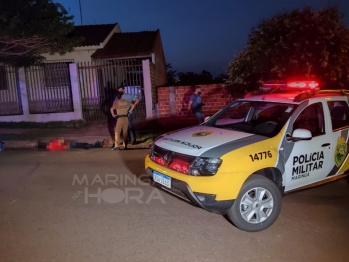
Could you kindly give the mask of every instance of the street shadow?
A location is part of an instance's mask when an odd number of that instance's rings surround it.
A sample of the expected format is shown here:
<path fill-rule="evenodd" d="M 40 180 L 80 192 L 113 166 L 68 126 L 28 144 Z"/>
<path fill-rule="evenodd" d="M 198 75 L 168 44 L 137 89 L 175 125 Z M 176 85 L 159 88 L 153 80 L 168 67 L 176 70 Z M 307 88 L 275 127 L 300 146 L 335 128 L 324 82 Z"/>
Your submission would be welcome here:
<path fill-rule="evenodd" d="M 345 179 L 348 185 L 349 185 L 349 174 Z"/>
<path fill-rule="evenodd" d="M 107 87 L 104 88 L 104 99 L 101 104 L 101 108 L 100 109 L 107 118 L 107 122 L 106 123 L 109 135 L 112 140 L 114 139 L 115 134 L 114 132 L 116 123 L 116 119 L 111 115 L 110 110 L 110 109 L 113 104 L 114 99 L 116 98 L 117 92 L 117 87 L 113 86 L 111 82 L 107 82 Z"/>
<path fill-rule="evenodd" d="M 153 185 L 151 180 L 144 169 L 141 171 L 144 171 L 140 173 L 139 165 L 134 162 L 130 160 L 130 156 L 136 151 L 149 151 L 152 143 L 157 137 L 163 134 L 187 127 L 193 125 L 179 122 L 181 123 L 163 124 L 165 125 L 159 124 L 159 119 L 155 119 L 151 120 L 135 122 L 134 126 L 137 139 L 137 144 L 133 145 L 129 145 L 127 149 L 120 155 L 123 159 L 124 166 L 131 172 L 129 173 L 136 175 L 138 179 L 150 185 Z M 142 159 L 142 165 L 144 165 L 144 159 Z"/>
<path fill-rule="evenodd" d="M 190 113 L 190 111 L 188 111 L 188 106 L 190 98 L 190 97 L 195 91 L 195 87 L 194 85 L 191 89 L 184 94 L 182 100 L 181 112 L 184 116 L 185 113 Z"/>
<path fill-rule="evenodd" d="M 349 175 L 345 176 L 347 177 L 343 177 L 339 179 L 334 179 L 336 180 L 331 181 L 321 184 L 312 185 L 308 187 L 303 188 L 294 190 L 295 191 L 288 192 L 283 195 L 284 197 L 289 196 L 296 195 L 300 193 L 309 191 L 315 189 L 324 187 L 325 189 L 328 185 L 336 183 L 341 180 L 344 180 L 349 186 Z"/>

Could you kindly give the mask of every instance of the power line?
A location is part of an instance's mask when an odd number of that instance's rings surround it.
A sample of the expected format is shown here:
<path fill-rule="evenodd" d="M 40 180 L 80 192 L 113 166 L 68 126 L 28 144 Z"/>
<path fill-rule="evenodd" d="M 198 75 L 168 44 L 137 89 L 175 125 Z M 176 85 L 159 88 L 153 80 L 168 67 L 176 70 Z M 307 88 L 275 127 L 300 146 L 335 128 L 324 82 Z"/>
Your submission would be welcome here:
<path fill-rule="evenodd" d="M 81 20 L 81 25 L 83 25 L 82 14 L 81 4 L 81 0 L 79 0 L 80 16 Z"/>

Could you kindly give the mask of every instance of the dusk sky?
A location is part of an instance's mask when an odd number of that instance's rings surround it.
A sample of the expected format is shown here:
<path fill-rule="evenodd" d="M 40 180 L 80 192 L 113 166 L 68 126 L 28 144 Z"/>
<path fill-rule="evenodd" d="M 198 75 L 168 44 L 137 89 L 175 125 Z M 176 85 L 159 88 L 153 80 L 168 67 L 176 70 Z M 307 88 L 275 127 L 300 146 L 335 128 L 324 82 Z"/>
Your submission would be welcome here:
<path fill-rule="evenodd" d="M 171 64 L 174 70 L 178 72 L 194 72 L 198 73 L 204 70 L 211 72 L 213 76 L 225 74 L 229 63 L 239 51 L 245 47 L 248 35 L 253 27 L 257 26 L 260 21 L 283 11 L 310 6 L 317 10 L 335 3 L 340 7 L 340 11 L 345 14 L 344 22 L 349 26 L 349 0 L 219 0 L 100 0 L 81 0 L 82 20 L 83 25 L 96 24 L 118 23 L 122 32 L 152 31 L 160 29 L 166 62 Z M 74 25 L 81 25 L 79 0 L 53 0 L 60 3 L 66 8 L 70 15 L 74 15 Z"/>

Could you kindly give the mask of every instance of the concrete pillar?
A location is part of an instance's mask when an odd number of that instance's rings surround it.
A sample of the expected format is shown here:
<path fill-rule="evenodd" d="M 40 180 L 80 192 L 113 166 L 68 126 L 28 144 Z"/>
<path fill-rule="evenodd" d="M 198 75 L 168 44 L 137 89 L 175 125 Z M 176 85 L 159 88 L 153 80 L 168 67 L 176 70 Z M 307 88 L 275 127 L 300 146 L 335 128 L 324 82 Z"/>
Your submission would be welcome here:
<path fill-rule="evenodd" d="M 170 86 L 170 92 L 169 97 L 170 95 L 169 99 L 170 97 L 170 106 L 171 116 L 175 116 L 176 114 L 175 101 L 176 103 L 175 94 L 175 90 L 174 86 Z"/>
<path fill-rule="evenodd" d="M 22 114 L 21 118 L 25 118 L 23 119 L 29 118 L 29 103 L 28 94 L 27 90 L 25 73 L 24 68 L 19 68 L 18 73 L 19 80 L 20 96 L 21 101 L 22 105 L 23 114 Z"/>
<path fill-rule="evenodd" d="M 150 65 L 150 61 L 148 60 L 144 60 L 142 61 L 143 75 L 144 91 L 144 95 L 146 110 L 146 119 L 150 119 L 154 118 L 153 106 L 152 101 L 152 87 L 151 80 Z"/>
<path fill-rule="evenodd" d="M 78 73 L 77 69 L 77 65 L 74 63 L 70 64 L 69 65 L 70 77 L 71 81 L 72 95 L 72 100 L 73 102 L 75 119 L 83 119 L 82 108 L 82 102 L 79 84 Z"/>

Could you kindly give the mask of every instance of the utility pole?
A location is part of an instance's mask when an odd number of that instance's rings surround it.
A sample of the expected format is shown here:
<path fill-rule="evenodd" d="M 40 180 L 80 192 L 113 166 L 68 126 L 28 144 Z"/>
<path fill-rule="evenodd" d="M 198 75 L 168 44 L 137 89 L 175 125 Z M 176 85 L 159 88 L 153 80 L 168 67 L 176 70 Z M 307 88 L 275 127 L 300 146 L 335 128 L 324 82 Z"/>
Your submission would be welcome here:
<path fill-rule="evenodd" d="M 81 6 L 81 0 L 79 0 L 80 16 L 81 20 L 81 25 L 83 25 L 82 15 Z"/>

